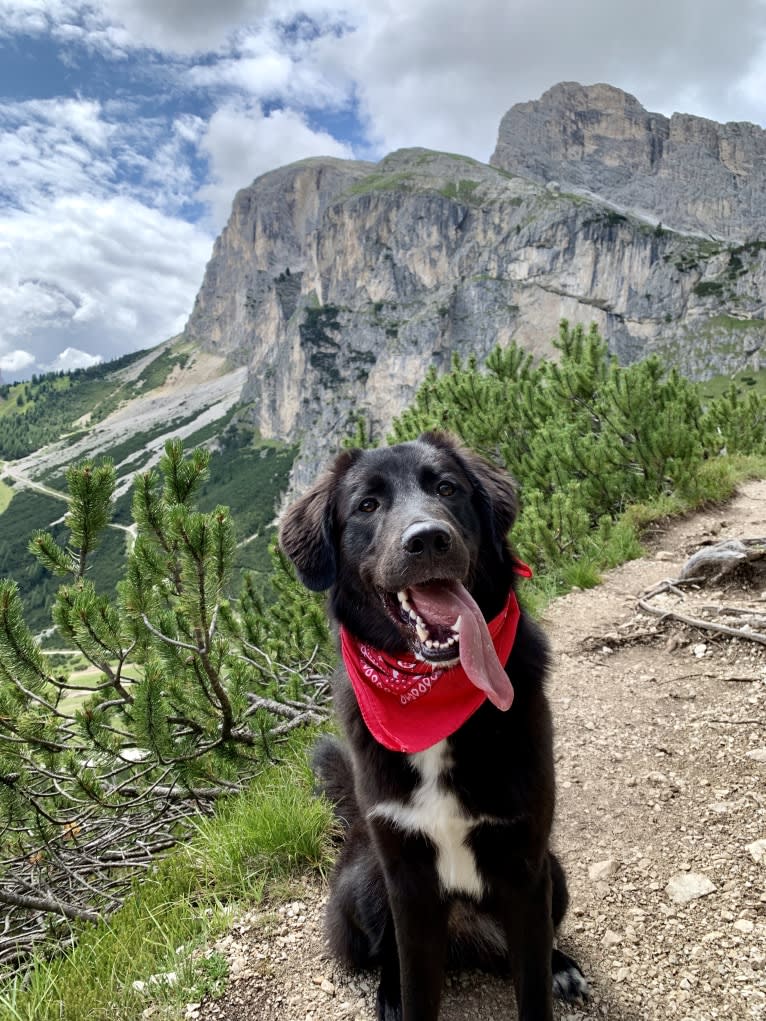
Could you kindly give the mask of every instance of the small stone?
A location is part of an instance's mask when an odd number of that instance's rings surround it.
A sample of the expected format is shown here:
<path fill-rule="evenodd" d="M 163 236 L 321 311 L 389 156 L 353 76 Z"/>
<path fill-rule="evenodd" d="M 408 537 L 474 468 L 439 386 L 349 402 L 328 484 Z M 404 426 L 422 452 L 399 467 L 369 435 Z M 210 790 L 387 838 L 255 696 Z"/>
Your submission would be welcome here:
<path fill-rule="evenodd" d="M 673 562 L 676 558 L 676 554 L 670 551 L 660 550 L 655 555 L 655 559 L 659 561 L 666 562 Z"/>
<path fill-rule="evenodd" d="M 747 845 L 746 848 L 755 862 L 759 864 L 766 862 L 766 839 L 759 839 Z"/>
<path fill-rule="evenodd" d="M 320 985 L 321 990 L 328 995 L 333 996 L 335 995 L 335 987 L 333 983 L 326 979 L 323 979 Z"/>
<path fill-rule="evenodd" d="M 752 933 L 754 928 L 754 923 L 748 919 L 739 919 L 733 923 L 733 928 L 744 934 Z"/>
<path fill-rule="evenodd" d="M 710 879 L 702 874 L 691 872 L 681 872 L 671 877 L 666 887 L 665 891 L 673 902 L 677 904 L 684 904 L 692 900 L 708 895 L 717 889 Z"/>
<path fill-rule="evenodd" d="M 615 946 L 622 942 L 622 936 L 613 930 L 607 929 L 601 941 L 602 945 L 606 947 L 610 947 Z"/>
<path fill-rule="evenodd" d="M 692 652 L 695 657 L 700 658 L 706 654 L 707 650 L 707 643 L 696 643 L 692 648 Z"/>
<path fill-rule="evenodd" d="M 589 879 L 592 881 L 606 881 L 615 875 L 620 867 L 620 863 L 613 859 L 607 859 L 591 864 L 588 870 Z"/>
<path fill-rule="evenodd" d="M 229 974 L 232 979 L 236 979 L 241 977 L 246 973 L 248 965 L 247 960 L 243 955 L 236 955 L 231 959 L 229 967 Z"/>
<path fill-rule="evenodd" d="M 766 762 L 766 747 L 762 747 L 746 752 L 747 757 L 757 762 Z"/>

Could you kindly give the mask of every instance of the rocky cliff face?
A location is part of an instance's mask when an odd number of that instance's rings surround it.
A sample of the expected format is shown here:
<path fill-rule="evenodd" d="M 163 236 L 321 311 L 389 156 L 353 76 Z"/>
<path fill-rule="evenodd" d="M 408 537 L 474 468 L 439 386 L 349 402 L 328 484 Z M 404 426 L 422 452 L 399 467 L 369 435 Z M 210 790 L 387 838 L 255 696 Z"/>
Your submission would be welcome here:
<path fill-rule="evenodd" d="M 374 164 L 312 159 L 266 174 L 236 196 L 231 218 L 216 246 L 185 334 L 204 348 L 248 367 L 244 398 L 262 436 L 302 441 L 293 484 L 299 489 L 360 417 L 374 434 L 383 436 L 393 416 L 408 404 L 430 365 L 446 369 L 453 355 L 484 357 L 495 345 L 515 341 L 534 353 L 549 353 L 561 317 L 587 324 L 595 320 L 617 355 L 626 363 L 658 350 L 691 376 L 699 378 L 752 365 L 766 339 L 763 296 L 766 283 L 766 242 L 729 243 L 673 231 L 597 199 L 465 158 L 422 150 L 404 150 Z M 632 163 L 651 166 L 646 150 L 647 123 L 633 100 Z M 621 114 L 604 114 L 622 123 Z M 542 179 L 541 169 L 526 171 Z"/>
<path fill-rule="evenodd" d="M 717 123 L 703 118 L 677 113 L 670 118 L 646 111 L 636 98 L 612 86 L 601 84 L 585 87 L 575 83 L 561 83 L 548 90 L 540 100 L 514 105 L 502 119 L 492 165 L 543 183 L 556 180 L 563 187 L 584 188 L 629 210 L 644 213 L 673 228 L 741 242 L 766 236 L 766 130 L 749 123 Z"/>

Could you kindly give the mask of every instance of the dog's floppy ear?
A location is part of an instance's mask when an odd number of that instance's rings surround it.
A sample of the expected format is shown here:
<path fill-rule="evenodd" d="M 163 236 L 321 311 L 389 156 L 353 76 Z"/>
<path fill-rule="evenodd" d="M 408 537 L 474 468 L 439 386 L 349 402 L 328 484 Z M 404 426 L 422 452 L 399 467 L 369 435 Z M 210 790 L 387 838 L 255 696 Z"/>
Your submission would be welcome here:
<path fill-rule="evenodd" d="M 421 435 L 419 439 L 449 452 L 459 460 L 473 485 L 475 498 L 478 510 L 489 526 L 491 535 L 497 551 L 501 553 L 505 539 L 518 514 L 518 502 L 515 482 L 508 473 L 460 444 L 458 440 L 448 433 L 429 432 Z"/>
<path fill-rule="evenodd" d="M 324 472 L 309 490 L 285 510 L 280 519 L 278 541 L 282 550 L 295 566 L 300 580 L 312 591 L 323 591 L 333 584 L 336 577 L 335 500 L 339 481 L 359 454 L 358 450 L 349 450 L 339 454 L 332 466 Z"/>

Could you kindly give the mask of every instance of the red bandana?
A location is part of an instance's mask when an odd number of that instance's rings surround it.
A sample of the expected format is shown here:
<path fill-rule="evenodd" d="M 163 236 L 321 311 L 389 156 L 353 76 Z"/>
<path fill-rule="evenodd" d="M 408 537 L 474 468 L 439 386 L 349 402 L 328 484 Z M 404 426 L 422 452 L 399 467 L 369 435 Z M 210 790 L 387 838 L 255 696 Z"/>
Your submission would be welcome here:
<path fill-rule="evenodd" d="M 460 664 L 444 668 L 424 662 L 412 655 L 392 656 L 358 641 L 341 626 L 340 633 L 342 656 L 365 723 L 375 739 L 391 751 L 412 753 L 420 752 L 453 734 L 485 701 L 487 694 L 473 684 Z M 500 664 L 505 665 L 514 643 L 520 612 L 515 593 L 511 590 L 502 611 L 487 626 Z M 530 569 L 519 562 L 517 572 L 526 576 L 532 575 Z"/>

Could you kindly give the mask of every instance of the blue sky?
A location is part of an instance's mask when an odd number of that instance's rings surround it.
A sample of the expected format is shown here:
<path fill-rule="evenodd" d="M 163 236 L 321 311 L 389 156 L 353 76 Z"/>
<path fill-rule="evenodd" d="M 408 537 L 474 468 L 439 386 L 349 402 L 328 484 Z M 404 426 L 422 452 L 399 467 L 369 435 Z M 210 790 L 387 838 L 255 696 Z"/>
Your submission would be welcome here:
<path fill-rule="evenodd" d="M 0 372 L 6 381 L 53 368 L 72 368 L 155 344 L 183 329 L 214 241 L 226 221 L 234 193 L 265 171 L 311 154 L 375 159 L 400 146 L 423 145 L 489 159 L 500 119 L 512 103 L 533 99 L 559 80 L 606 81 L 632 92 L 649 109 L 766 124 L 766 0 L 730 0 L 724 9 L 717 0 L 598 0 L 576 3 L 566 0 L 377 0 L 371 3 L 320 0 L 101 0 L 0 0 Z"/>

